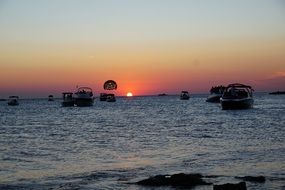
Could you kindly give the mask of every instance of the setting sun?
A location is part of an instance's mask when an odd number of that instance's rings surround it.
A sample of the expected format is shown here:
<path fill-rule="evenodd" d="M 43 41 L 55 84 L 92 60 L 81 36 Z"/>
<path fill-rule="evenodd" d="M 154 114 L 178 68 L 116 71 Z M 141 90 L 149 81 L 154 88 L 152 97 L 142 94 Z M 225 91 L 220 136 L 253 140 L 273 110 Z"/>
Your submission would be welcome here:
<path fill-rule="evenodd" d="M 130 92 L 128 92 L 127 95 L 127 97 L 132 97 L 134 95 Z"/>

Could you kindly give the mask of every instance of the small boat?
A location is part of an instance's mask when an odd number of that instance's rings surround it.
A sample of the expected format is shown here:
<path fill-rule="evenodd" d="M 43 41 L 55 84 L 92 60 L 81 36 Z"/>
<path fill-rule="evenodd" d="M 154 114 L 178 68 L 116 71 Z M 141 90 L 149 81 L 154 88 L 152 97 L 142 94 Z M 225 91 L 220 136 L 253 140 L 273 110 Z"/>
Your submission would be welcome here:
<path fill-rule="evenodd" d="M 49 95 L 48 97 L 48 101 L 54 101 L 54 99 L 53 95 Z"/>
<path fill-rule="evenodd" d="M 210 95 L 207 97 L 206 102 L 219 103 L 220 103 L 220 98 L 221 98 L 226 87 L 222 86 L 214 86 L 216 87 L 212 87 L 210 91 Z"/>
<path fill-rule="evenodd" d="M 63 94 L 63 102 L 61 103 L 63 107 L 70 107 L 74 106 L 74 99 L 72 95 L 74 94 L 71 92 L 65 92 L 61 94 Z"/>
<path fill-rule="evenodd" d="M 116 102 L 116 99 L 114 94 L 107 94 L 107 96 L 106 101 L 109 102 Z"/>
<path fill-rule="evenodd" d="M 271 92 L 268 94 L 273 95 L 284 95 L 285 93 L 285 91 L 277 91 L 275 92 Z"/>
<path fill-rule="evenodd" d="M 74 104 L 79 107 L 82 107 L 93 106 L 94 101 L 92 89 L 88 87 L 80 87 L 75 94 L 74 100 Z"/>
<path fill-rule="evenodd" d="M 167 96 L 167 94 L 163 93 L 159 94 L 157 95 L 159 96 Z"/>
<path fill-rule="evenodd" d="M 189 100 L 190 96 L 188 92 L 189 91 L 181 91 L 180 98 L 182 100 Z"/>
<path fill-rule="evenodd" d="M 107 99 L 107 95 L 109 94 L 105 93 L 100 93 L 100 99 L 99 97 L 100 101 L 106 101 Z"/>
<path fill-rule="evenodd" d="M 19 98 L 18 96 L 9 96 L 8 103 L 8 105 L 13 106 L 19 105 L 19 100 L 18 102 Z"/>
<path fill-rule="evenodd" d="M 220 100 L 221 105 L 223 110 L 230 109 L 247 109 L 252 108 L 254 102 L 252 93 L 253 91 L 252 87 L 247 85 L 236 83 L 235 83 L 227 86 Z"/>

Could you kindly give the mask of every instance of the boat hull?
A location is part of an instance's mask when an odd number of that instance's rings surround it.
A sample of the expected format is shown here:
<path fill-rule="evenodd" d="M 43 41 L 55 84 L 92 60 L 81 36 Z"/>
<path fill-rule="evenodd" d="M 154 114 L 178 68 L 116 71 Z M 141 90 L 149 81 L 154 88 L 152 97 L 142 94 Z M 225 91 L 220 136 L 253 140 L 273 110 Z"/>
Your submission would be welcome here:
<path fill-rule="evenodd" d="M 220 100 L 221 104 L 223 110 L 236 109 L 249 109 L 253 107 L 253 102 L 254 102 L 252 98 L 236 99 L 225 99 L 221 98 Z"/>
<path fill-rule="evenodd" d="M 94 101 L 93 98 L 79 98 L 75 99 L 75 105 L 78 107 L 84 107 L 93 106 Z"/>
<path fill-rule="evenodd" d="M 18 106 L 20 104 L 17 102 L 8 102 L 8 105 L 11 106 Z"/>
<path fill-rule="evenodd" d="M 222 95 L 220 94 L 211 94 L 213 95 L 209 95 L 206 101 L 207 102 L 216 103 L 220 103 L 220 99 Z"/>

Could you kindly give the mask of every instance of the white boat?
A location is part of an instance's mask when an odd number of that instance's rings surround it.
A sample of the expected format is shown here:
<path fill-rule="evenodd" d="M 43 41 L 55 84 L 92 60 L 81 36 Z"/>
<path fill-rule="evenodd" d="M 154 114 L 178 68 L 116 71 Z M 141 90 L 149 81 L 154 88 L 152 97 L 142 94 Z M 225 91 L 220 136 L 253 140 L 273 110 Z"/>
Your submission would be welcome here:
<path fill-rule="evenodd" d="M 71 92 L 66 92 L 62 93 L 63 95 L 63 99 L 62 106 L 65 107 L 70 107 L 74 106 L 74 98 L 72 97 L 73 93 Z"/>
<path fill-rule="evenodd" d="M 212 87 L 210 91 L 210 95 L 207 98 L 206 102 L 219 103 L 220 103 L 220 98 L 221 98 L 226 87 L 222 86 L 215 86 L 217 87 Z"/>
<path fill-rule="evenodd" d="M 190 99 L 190 95 L 189 95 L 188 91 L 181 91 L 180 98 L 182 100 L 189 100 Z"/>
<path fill-rule="evenodd" d="M 94 101 L 92 89 L 88 87 L 80 87 L 75 94 L 74 100 L 74 104 L 79 107 L 93 106 Z"/>
<path fill-rule="evenodd" d="M 18 102 L 19 98 L 18 96 L 10 96 L 8 100 L 8 105 L 13 106 L 19 105 L 19 100 Z"/>
<path fill-rule="evenodd" d="M 247 109 L 252 108 L 254 102 L 252 93 L 253 91 L 252 87 L 247 85 L 236 83 L 235 83 L 227 86 L 221 98 L 220 97 L 220 102 L 223 110 L 224 109 Z"/>

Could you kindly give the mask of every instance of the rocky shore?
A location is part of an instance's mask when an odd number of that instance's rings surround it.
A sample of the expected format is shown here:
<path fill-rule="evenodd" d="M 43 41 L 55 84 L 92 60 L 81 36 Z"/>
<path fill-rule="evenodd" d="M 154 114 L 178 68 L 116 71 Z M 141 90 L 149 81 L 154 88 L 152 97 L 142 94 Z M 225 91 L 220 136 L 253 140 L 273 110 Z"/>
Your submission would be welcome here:
<path fill-rule="evenodd" d="M 240 179 L 242 181 L 238 183 L 215 184 L 214 184 L 205 180 L 208 178 L 216 178 L 220 176 L 204 176 L 201 174 L 193 174 L 177 173 L 179 174 L 167 175 L 169 174 L 163 175 L 158 175 L 147 178 L 140 181 L 136 182 L 137 185 L 148 186 L 159 187 L 163 186 L 180 187 L 187 187 L 189 188 L 202 185 L 211 185 L 213 186 L 213 190 L 245 190 L 247 189 L 246 185 L 246 181 L 248 181 L 256 183 L 264 183 L 266 179 L 265 178 L 264 176 L 242 176 L 244 177 L 237 176 L 233 177 L 236 179 Z"/>

